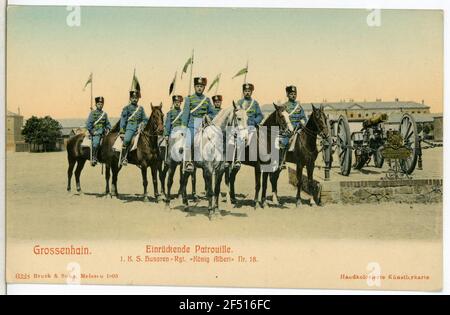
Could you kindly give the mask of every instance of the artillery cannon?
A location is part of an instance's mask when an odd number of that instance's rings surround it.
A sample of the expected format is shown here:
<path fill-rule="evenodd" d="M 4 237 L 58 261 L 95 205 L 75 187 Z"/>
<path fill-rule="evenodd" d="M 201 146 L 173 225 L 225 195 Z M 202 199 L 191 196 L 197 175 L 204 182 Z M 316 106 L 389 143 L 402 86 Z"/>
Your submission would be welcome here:
<path fill-rule="evenodd" d="M 373 157 L 375 166 L 378 168 L 382 167 L 384 162 L 384 158 L 381 151 L 386 140 L 386 135 L 384 122 L 388 119 L 387 114 L 378 114 L 364 121 L 362 131 L 354 132 L 351 136 L 355 153 L 355 160 L 354 169 L 360 169 L 370 162 L 371 158 Z"/>
<path fill-rule="evenodd" d="M 418 135 L 416 123 L 413 117 L 409 113 L 404 113 L 401 119 L 398 130 L 386 130 L 385 123 L 388 118 L 388 114 L 378 114 L 362 122 L 362 130 L 351 133 L 347 119 L 343 114 L 337 119 L 328 119 L 330 135 L 321 141 L 323 158 L 325 165 L 325 179 L 328 180 L 330 175 L 330 170 L 332 166 L 334 153 L 337 152 L 340 166 L 340 173 L 345 176 L 349 176 L 352 165 L 352 150 L 355 151 L 353 168 L 360 170 L 369 163 L 373 158 L 375 167 L 381 168 L 386 158 L 391 166 L 391 161 L 395 161 L 398 165 L 399 172 L 410 175 L 414 170 L 419 159 L 420 164 L 421 151 L 420 138 Z"/>

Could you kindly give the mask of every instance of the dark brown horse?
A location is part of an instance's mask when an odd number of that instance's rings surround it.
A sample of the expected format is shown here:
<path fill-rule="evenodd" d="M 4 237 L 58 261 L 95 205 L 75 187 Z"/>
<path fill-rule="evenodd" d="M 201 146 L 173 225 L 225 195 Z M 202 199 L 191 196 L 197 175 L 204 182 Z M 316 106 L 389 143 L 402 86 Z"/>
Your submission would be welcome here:
<path fill-rule="evenodd" d="M 158 143 L 158 136 L 162 135 L 163 129 L 164 114 L 162 112 L 162 105 L 158 106 L 152 106 L 152 112 L 148 121 L 138 140 L 137 149 L 129 153 L 128 158 L 128 162 L 137 166 L 141 169 L 144 189 L 144 201 L 148 200 L 147 188 L 148 184 L 147 177 L 147 168 L 151 167 L 154 188 L 156 201 L 159 200 L 158 186 L 157 179 L 159 170 L 160 181 L 162 178 L 162 158 L 160 154 Z M 119 157 L 120 153 L 113 150 L 113 146 L 119 134 L 119 121 L 104 138 L 98 153 L 98 161 L 106 165 L 106 171 L 105 175 L 106 185 L 105 194 L 111 194 L 111 197 L 118 196 L 117 184 L 118 174 L 121 169 L 119 162 Z M 73 137 L 68 141 L 67 146 L 69 166 L 68 171 L 68 183 L 67 190 L 71 191 L 71 179 L 75 165 L 77 165 L 75 172 L 77 191 L 81 192 L 80 177 L 81 173 L 86 161 L 90 158 L 90 148 L 80 147 L 85 135 L 81 134 Z M 110 192 L 109 181 L 112 173 L 112 191 Z"/>
<path fill-rule="evenodd" d="M 288 152 L 286 159 L 288 162 L 296 164 L 297 189 L 296 202 L 297 207 L 302 205 L 300 196 L 302 188 L 303 174 L 303 169 L 306 165 L 309 191 L 314 192 L 313 195 L 315 203 L 320 205 L 319 196 L 320 192 L 314 191 L 317 189 L 313 187 L 313 173 L 318 153 L 317 144 L 317 136 L 319 135 L 325 138 L 329 133 L 327 122 L 327 118 L 324 112 L 322 104 L 319 109 L 312 105 L 312 111 L 306 124 L 298 133 L 298 135 L 295 140 L 295 147 L 293 152 Z M 271 175 L 272 187 L 276 189 L 276 183 L 280 172 Z"/>
<path fill-rule="evenodd" d="M 270 159 L 272 143 L 272 128 L 277 126 L 278 130 L 293 132 L 293 128 L 284 106 L 274 104 L 275 111 L 268 116 L 263 122 L 261 126 L 265 128 L 259 127 L 257 131 L 257 148 L 246 146 L 245 151 L 245 159 L 240 161 L 244 165 L 254 167 L 255 185 L 255 191 L 254 204 L 255 210 L 259 205 L 264 206 L 264 196 L 259 197 L 261 189 L 261 175 L 264 170 L 270 167 Z M 229 197 L 232 204 L 236 204 L 235 185 L 236 176 L 239 170 L 237 169 L 228 169 L 228 177 L 226 177 L 227 183 L 230 187 Z M 265 153 L 261 152 L 261 147 L 265 147 Z M 250 154 L 250 151 L 256 151 L 256 154 Z M 265 145 L 261 145 L 262 142 Z"/>

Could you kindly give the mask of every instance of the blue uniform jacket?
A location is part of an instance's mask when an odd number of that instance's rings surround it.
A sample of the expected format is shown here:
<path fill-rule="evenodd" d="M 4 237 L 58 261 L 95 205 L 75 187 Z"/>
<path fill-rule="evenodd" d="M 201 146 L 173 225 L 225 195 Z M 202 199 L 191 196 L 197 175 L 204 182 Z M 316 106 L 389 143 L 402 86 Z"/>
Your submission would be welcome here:
<path fill-rule="evenodd" d="M 286 108 L 287 113 L 290 115 L 290 120 L 295 130 L 295 128 L 297 128 L 300 123 L 304 126 L 307 122 L 307 118 L 303 109 L 300 105 L 296 109 L 298 102 L 293 102 L 289 101 L 284 104 Z M 294 110 L 295 109 L 295 112 L 293 112 Z"/>
<path fill-rule="evenodd" d="M 178 109 L 174 108 L 168 112 L 167 115 L 165 122 L 164 129 L 164 136 L 169 136 L 173 128 L 181 126 L 182 122 L 182 120 L 181 115 L 174 123 L 174 121 L 178 116 L 182 109 Z"/>
<path fill-rule="evenodd" d="M 192 129 L 194 128 L 194 122 L 197 117 L 203 119 L 204 115 L 209 115 L 212 120 L 214 116 L 213 106 L 209 98 L 204 95 L 193 94 L 185 98 L 185 103 L 183 108 L 182 121 L 182 126 Z M 191 110 L 195 109 L 204 98 L 206 98 L 201 107 L 195 111 L 191 113 Z"/>
<path fill-rule="evenodd" d="M 248 126 L 254 126 L 259 125 L 262 121 L 264 117 L 260 108 L 259 103 L 255 100 L 251 99 L 247 101 L 245 98 L 238 101 L 238 105 L 242 108 L 247 111 L 248 122 Z M 252 102 L 253 101 L 253 105 L 249 109 L 248 107 Z"/>
<path fill-rule="evenodd" d="M 137 106 L 130 104 L 123 108 L 121 115 L 120 124 L 120 129 L 126 131 L 132 131 L 136 132 L 140 124 L 143 123 L 146 125 L 148 121 L 148 119 L 142 106 L 139 110 L 131 119 L 129 119 L 137 109 Z"/>
<path fill-rule="evenodd" d="M 214 105 L 213 108 L 214 113 L 212 117 L 213 118 L 215 118 L 217 115 L 221 110 L 221 108 L 216 108 Z"/>
<path fill-rule="evenodd" d="M 91 111 L 89 115 L 88 119 L 86 123 L 86 126 L 90 134 L 96 136 L 100 136 L 104 134 L 107 129 L 109 130 L 111 129 L 111 125 L 109 119 L 108 120 L 108 115 L 101 110 L 96 109 L 92 111 Z M 103 113 L 104 113 L 103 117 L 94 125 L 95 122 L 101 117 Z"/>

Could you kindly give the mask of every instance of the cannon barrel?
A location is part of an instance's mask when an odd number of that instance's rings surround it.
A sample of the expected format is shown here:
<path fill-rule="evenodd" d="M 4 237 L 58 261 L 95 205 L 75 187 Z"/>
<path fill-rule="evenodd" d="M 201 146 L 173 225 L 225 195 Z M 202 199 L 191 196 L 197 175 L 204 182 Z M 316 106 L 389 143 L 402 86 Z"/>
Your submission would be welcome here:
<path fill-rule="evenodd" d="M 388 115 L 385 113 L 381 114 L 377 114 L 370 118 L 363 121 L 363 128 L 368 128 L 376 125 L 387 120 L 388 119 Z"/>

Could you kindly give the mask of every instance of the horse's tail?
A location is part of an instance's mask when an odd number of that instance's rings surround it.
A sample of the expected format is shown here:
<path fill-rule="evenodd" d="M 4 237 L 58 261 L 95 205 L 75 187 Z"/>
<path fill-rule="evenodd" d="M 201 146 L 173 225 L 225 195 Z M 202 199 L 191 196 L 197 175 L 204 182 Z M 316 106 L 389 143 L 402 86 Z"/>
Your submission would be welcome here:
<path fill-rule="evenodd" d="M 84 136 L 84 134 L 78 134 L 72 137 L 67 141 L 66 148 L 68 154 L 68 158 L 69 162 L 74 159 L 76 159 L 79 155 L 83 154 L 82 153 L 80 149 L 82 140 Z"/>

